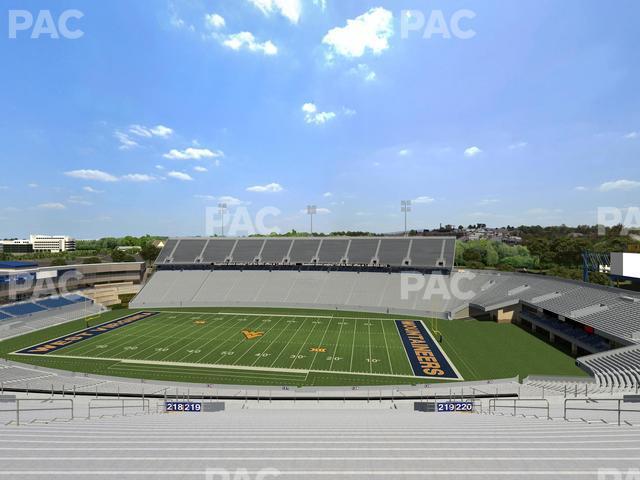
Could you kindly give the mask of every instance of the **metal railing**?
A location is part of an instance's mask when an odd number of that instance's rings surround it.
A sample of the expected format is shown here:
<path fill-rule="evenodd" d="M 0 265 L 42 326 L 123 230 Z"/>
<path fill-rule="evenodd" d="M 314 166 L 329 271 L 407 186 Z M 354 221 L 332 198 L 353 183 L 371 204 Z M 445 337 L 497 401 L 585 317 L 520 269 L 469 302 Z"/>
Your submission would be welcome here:
<path fill-rule="evenodd" d="M 111 416 L 119 415 L 126 416 L 128 410 L 133 409 L 140 409 L 142 413 L 150 413 L 150 408 L 149 399 L 143 398 L 138 399 L 124 398 L 119 399 L 93 399 L 89 401 L 88 408 L 88 419 L 92 419 L 92 412 L 99 410 L 103 411 L 108 410 L 112 411 L 117 409 L 116 413 L 101 414 L 104 415 L 113 415 Z M 110 405 L 103 405 L 109 401 Z"/>
<path fill-rule="evenodd" d="M 496 414 L 498 408 L 509 408 L 512 412 L 512 416 L 518 416 L 518 410 L 544 410 L 546 413 L 546 418 L 551 420 L 549 400 L 542 398 L 525 399 L 517 398 L 494 398 L 489 400 L 488 413 L 491 414 Z M 522 405 L 522 403 L 542 403 L 543 406 Z M 498 404 L 498 402 L 502 402 L 504 404 Z"/>
<path fill-rule="evenodd" d="M 564 399 L 563 412 L 564 421 L 573 420 L 568 418 L 568 412 L 573 411 L 605 412 L 612 413 L 616 413 L 618 426 L 622 426 L 622 414 L 627 413 L 640 413 L 640 408 L 633 409 L 631 408 L 623 408 L 624 399 L 602 399 L 586 398 L 580 399 L 574 398 Z M 611 407 L 600 408 L 591 406 L 588 404 L 599 404 L 602 402 L 614 403 L 615 408 Z M 587 404 L 581 407 L 568 407 L 569 402 L 573 403 L 578 402 L 582 402 Z M 585 418 L 579 418 L 579 420 L 585 421 Z M 624 423 L 630 425 L 632 424 L 626 421 Z M 608 423 L 603 419 L 599 419 L 606 423 Z"/>
<path fill-rule="evenodd" d="M 6 408 L 0 409 L 0 413 L 15 413 L 15 424 L 19 425 L 25 421 L 24 417 L 26 413 L 37 412 L 61 412 L 59 411 L 70 412 L 68 417 L 63 420 L 74 420 L 74 405 L 72 399 L 23 399 L 15 399 L 15 408 Z M 40 421 L 57 421 L 62 419 L 57 416 L 53 416 L 47 415 L 46 418 L 37 416 L 29 420 L 28 423 Z M 32 403 L 37 402 L 37 406 L 29 408 L 27 404 Z M 13 424 L 12 420 L 6 424 Z M 64 406 L 58 406 L 61 402 Z"/>

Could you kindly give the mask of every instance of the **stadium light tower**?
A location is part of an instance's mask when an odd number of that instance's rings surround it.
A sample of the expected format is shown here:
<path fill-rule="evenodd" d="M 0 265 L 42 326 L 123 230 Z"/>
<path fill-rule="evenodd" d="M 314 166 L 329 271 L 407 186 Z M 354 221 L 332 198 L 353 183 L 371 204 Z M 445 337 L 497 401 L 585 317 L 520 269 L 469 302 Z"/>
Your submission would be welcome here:
<path fill-rule="evenodd" d="M 406 237 L 408 235 L 407 226 L 407 215 L 411 210 L 411 200 L 402 200 L 401 203 L 401 210 L 404 214 L 404 233 Z"/>
<path fill-rule="evenodd" d="M 227 204 L 225 203 L 219 203 L 218 206 L 218 211 L 221 216 L 221 236 L 224 237 L 224 215 L 227 211 Z"/>
<path fill-rule="evenodd" d="M 307 214 L 309 214 L 310 218 L 310 232 L 312 236 L 313 234 L 313 215 L 317 213 L 317 209 L 316 205 L 308 205 L 307 208 Z"/>

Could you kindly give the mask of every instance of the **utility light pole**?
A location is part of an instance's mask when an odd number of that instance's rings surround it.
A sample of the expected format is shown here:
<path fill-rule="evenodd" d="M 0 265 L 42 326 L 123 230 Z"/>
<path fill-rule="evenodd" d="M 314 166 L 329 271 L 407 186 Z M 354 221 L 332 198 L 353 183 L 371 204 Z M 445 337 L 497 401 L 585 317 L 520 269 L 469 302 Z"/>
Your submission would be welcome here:
<path fill-rule="evenodd" d="M 401 210 L 404 214 L 404 233 L 406 237 L 408 235 L 407 226 L 407 216 L 408 212 L 411 212 L 411 200 L 402 200 L 401 203 Z"/>
<path fill-rule="evenodd" d="M 310 217 L 310 232 L 312 236 L 313 234 L 313 215 L 317 213 L 317 209 L 316 205 L 308 205 L 307 208 L 307 213 Z"/>
<path fill-rule="evenodd" d="M 227 203 L 219 203 L 218 206 L 218 211 L 221 216 L 221 236 L 224 237 L 224 215 L 227 211 Z"/>

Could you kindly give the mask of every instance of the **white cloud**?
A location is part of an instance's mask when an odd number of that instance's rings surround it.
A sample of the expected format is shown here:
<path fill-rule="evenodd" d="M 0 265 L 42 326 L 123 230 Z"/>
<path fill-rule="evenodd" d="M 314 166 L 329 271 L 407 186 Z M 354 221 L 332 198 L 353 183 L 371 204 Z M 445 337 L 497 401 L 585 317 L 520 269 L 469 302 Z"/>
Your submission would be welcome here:
<path fill-rule="evenodd" d="M 193 179 L 189 174 L 182 172 L 174 171 L 170 171 L 167 175 L 172 178 L 182 181 L 192 181 Z"/>
<path fill-rule="evenodd" d="M 248 49 L 249 51 L 262 53 L 268 56 L 272 56 L 278 54 L 278 49 L 276 45 L 269 40 L 262 42 L 258 42 L 255 37 L 251 32 L 244 31 L 238 33 L 232 34 L 222 37 L 222 44 L 227 47 L 233 50 L 238 51 L 244 48 Z"/>
<path fill-rule="evenodd" d="M 348 72 L 351 75 L 356 76 L 360 78 L 366 82 L 371 82 L 376 80 L 377 76 L 375 72 L 366 64 L 361 63 L 356 66 L 351 68 Z"/>
<path fill-rule="evenodd" d="M 105 182 L 117 182 L 118 178 L 106 172 L 100 170 L 84 169 L 79 169 L 81 170 L 76 170 L 65 172 L 65 175 L 75 178 L 87 180 L 91 180 Z"/>
<path fill-rule="evenodd" d="M 46 203 L 40 204 L 39 203 L 38 208 L 42 209 L 53 210 L 61 210 L 66 209 L 65 205 L 61 203 L 52 202 L 50 203 Z"/>
<path fill-rule="evenodd" d="M 323 195 L 323 197 L 328 198 L 333 196 L 333 193 L 331 192 L 325 192 Z"/>
<path fill-rule="evenodd" d="M 332 28 L 321 41 L 331 48 L 327 58 L 332 59 L 335 54 L 351 58 L 362 57 L 368 49 L 374 54 L 379 54 L 389 48 L 389 38 L 393 36 L 393 13 L 381 7 L 376 7 L 353 19 L 347 20 L 346 26 Z"/>
<path fill-rule="evenodd" d="M 133 140 L 126 134 L 119 131 L 114 132 L 114 136 L 120 143 L 119 150 L 128 150 L 139 146 L 139 144 Z"/>
<path fill-rule="evenodd" d="M 274 193 L 281 192 L 284 188 L 278 183 L 270 183 L 266 185 L 261 185 L 251 186 L 246 189 L 247 191 L 259 193 Z"/>
<path fill-rule="evenodd" d="M 71 196 L 68 198 L 68 202 L 71 203 L 80 205 L 89 206 L 93 205 L 93 203 L 87 200 L 80 196 Z"/>
<path fill-rule="evenodd" d="M 639 137 L 640 135 L 640 133 L 636 131 L 632 131 L 634 132 L 630 132 L 624 136 L 627 139 L 634 139 Z"/>
<path fill-rule="evenodd" d="M 229 206 L 251 205 L 250 204 L 251 202 L 241 200 L 235 197 L 227 195 L 226 195 L 218 197 L 218 201 L 221 203 L 226 203 L 228 207 Z"/>
<path fill-rule="evenodd" d="M 407 156 L 411 155 L 412 151 L 409 149 L 401 149 L 398 153 L 399 156 Z"/>
<path fill-rule="evenodd" d="M 138 136 L 147 138 L 156 137 L 166 138 L 173 134 L 173 130 L 170 128 L 162 125 L 158 125 L 154 127 L 147 127 L 140 125 L 131 125 L 129 128 L 129 132 L 133 134 Z"/>
<path fill-rule="evenodd" d="M 207 168 L 200 166 L 196 166 L 195 168 L 194 166 L 194 171 L 204 173 L 202 172 L 207 172 L 208 170 Z"/>
<path fill-rule="evenodd" d="M 170 17 L 169 19 L 170 23 L 174 28 L 179 29 L 187 29 L 192 32 L 195 31 L 194 25 L 188 24 L 179 15 L 174 4 L 170 2 L 169 7 Z"/>
<path fill-rule="evenodd" d="M 205 14 L 205 21 L 206 25 L 210 28 L 217 29 L 224 27 L 226 24 L 225 19 L 221 15 L 214 13 L 210 14 Z"/>
<path fill-rule="evenodd" d="M 275 12 L 279 13 L 293 23 L 297 24 L 300 18 L 302 7 L 301 0 L 250 0 L 248 1 L 261 10 L 263 14 L 270 15 Z"/>
<path fill-rule="evenodd" d="M 133 174 L 128 174 L 121 177 L 122 180 L 126 181 L 142 183 L 145 182 L 150 182 L 156 180 L 156 178 L 150 175 L 146 174 L 141 174 L 135 173 Z"/>
<path fill-rule="evenodd" d="M 304 118 L 306 123 L 320 125 L 325 123 L 335 118 L 336 114 L 333 112 L 318 112 L 316 105 L 312 103 L 306 103 L 302 106 L 302 110 L 304 113 Z"/>
<path fill-rule="evenodd" d="M 470 157 L 470 158 L 478 155 L 483 152 L 482 151 L 482 150 L 476 146 L 471 146 L 464 150 L 464 154 L 466 157 Z"/>
<path fill-rule="evenodd" d="M 432 197 L 426 196 L 420 196 L 412 200 L 412 203 L 417 204 L 427 204 L 432 203 L 435 201 Z"/>
<path fill-rule="evenodd" d="M 221 151 L 213 151 L 209 149 L 205 148 L 197 148 L 189 147 L 183 150 L 173 149 L 169 152 L 163 155 L 164 158 L 176 160 L 199 160 L 207 158 L 212 158 L 223 157 L 224 153 Z"/>
<path fill-rule="evenodd" d="M 620 180 L 604 182 L 599 186 L 599 190 L 603 192 L 618 190 L 629 190 L 634 189 L 640 187 L 640 182 L 631 180 L 624 179 L 620 179 Z"/>
<path fill-rule="evenodd" d="M 195 194 L 197 195 L 193 195 L 194 198 L 208 201 L 212 201 L 215 200 L 215 197 L 211 195 Z"/>
<path fill-rule="evenodd" d="M 160 165 L 155 165 L 155 168 L 158 170 L 164 170 L 165 168 L 164 166 Z"/>
<path fill-rule="evenodd" d="M 95 189 L 89 186 L 82 187 L 85 192 L 98 194 L 99 193 L 103 193 L 103 191 Z"/>
<path fill-rule="evenodd" d="M 587 191 L 588 189 L 587 187 L 583 186 L 577 186 L 573 189 L 576 191 Z"/>
<path fill-rule="evenodd" d="M 483 206 L 494 204 L 499 202 L 499 200 L 495 198 L 486 198 L 481 200 L 478 203 L 478 205 Z"/>
<path fill-rule="evenodd" d="M 28 186 L 30 188 L 37 188 L 40 186 L 36 183 L 29 183 Z"/>
<path fill-rule="evenodd" d="M 524 148 L 529 145 L 528 144 L 527 142 L 518 142 L 513 144 L 512 144 L 507 147 L 511 150 L 514 150 Z"/>

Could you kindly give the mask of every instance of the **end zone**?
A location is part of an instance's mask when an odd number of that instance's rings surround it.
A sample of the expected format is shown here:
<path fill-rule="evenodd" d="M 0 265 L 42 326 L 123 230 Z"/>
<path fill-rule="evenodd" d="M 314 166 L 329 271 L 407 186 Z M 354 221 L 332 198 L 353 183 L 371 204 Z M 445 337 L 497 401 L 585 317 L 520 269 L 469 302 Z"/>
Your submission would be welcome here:
<path fill-rule="evenodd" d="M 31 355 L 44 355 L 58 350 L 65 347 L 97 336 L 101 334 L 109 332 L 147 318 L 157 314 L 159 312 L 139 312 L 114 320 L 67 335 L 51 340 L 14 352 L 14 354 Z"/>
<path fill-rule="evenodd" d="M 444 379 L 457 380 L 463 380 L 463 378 L 422 321 L 406 320 L 395 320 L 396 325 L 415 376 L 420 377 Z"/>

